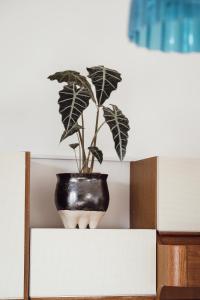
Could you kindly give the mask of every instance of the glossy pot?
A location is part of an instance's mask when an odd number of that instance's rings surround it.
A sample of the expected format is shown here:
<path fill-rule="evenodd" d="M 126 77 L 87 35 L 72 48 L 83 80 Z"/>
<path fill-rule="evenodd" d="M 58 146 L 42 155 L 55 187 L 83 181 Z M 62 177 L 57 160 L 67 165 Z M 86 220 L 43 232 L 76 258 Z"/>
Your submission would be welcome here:
<path fill-rule="evenodd" d="M 103 216 L 108 208 L 109 202 L 109 193 L 107 183 L 107 174 L 94 173 L 90 174 L 68 173 L 64 173 L 60 174 L 57 174 L 57 182 L 55 194 L 55 203 L 65 228 L 92 228 L 96 228 L 100 220 Z"/>

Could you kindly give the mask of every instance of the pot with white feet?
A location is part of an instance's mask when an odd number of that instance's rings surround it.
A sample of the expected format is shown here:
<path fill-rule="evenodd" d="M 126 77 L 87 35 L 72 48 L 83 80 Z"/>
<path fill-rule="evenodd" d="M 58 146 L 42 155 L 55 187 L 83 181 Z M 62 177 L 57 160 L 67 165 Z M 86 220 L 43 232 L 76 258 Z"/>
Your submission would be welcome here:
<path fill-rule="evenodd" d="M 107 184 L 107 174 L 93 173 L 89 174 L 73 173 L 62 173 L 57 175 L 57 182 L 55 194 L 55 200 L 56 206 L 60 216 L 65 228 L 71 229 L 76 228 L 84 229 L 89 228 L 93 229 L 96 228 L 99 222 L 107 210 L 109 203 L 109 192 Z"/>
<path fill-rule="evenodd" d="M 128 119 L 117 105 L 112 104 L 106 105 L 105 103 L 110 97 L 111 93 L 115 91 L 122 79 L 120 73 L 116 70 L 99 65 L 87 68 L 87 76 L 83 75 L 79 71 L 67 70 L 54 73 L 48 77 L 51 80 L 55 80 L 63 85 L 59 93 L 58 105 L 63 125 L 63 132 L 59 142 L 65 142 L 69 137 L 72 142 L 69 146 L 74 153 L 78 173 L 69 173 L 57 174 L 57 184 L 55 196 L 56 205 L 61 218 L 66 228 L 96 228 L 100 220 L 107 210 L 109 203 L 109 194 L 107 184 L 107 174 L 93 173 L 95 162 L 103 163 L 103 151 L 98 147 L 99 139 L 99 134 L 104 124 L 109 129 L 112 137 L 117 155 L 120 161 L 124 159 L 126 152 L 130 127 Z M 91 119 L 91 114 L 85 114 L 86 109 L 93 105 L 96 112 L 96 117 Z M 90 140 L 86 139 L 87 127 L 87 123 L 89 126 L 89 133 L 93 132 Z M 105 147 L 107 143 L 107 135 L 104 143 Z M 85 122 L 86 118 L 88 122 Z"/>

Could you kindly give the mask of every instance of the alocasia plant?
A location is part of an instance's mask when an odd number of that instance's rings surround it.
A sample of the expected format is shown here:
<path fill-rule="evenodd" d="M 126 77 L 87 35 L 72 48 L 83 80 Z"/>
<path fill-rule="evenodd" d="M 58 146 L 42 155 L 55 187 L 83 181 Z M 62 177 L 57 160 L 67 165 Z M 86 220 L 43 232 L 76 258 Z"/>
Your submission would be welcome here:
<path fill-rule="evenodd" d="M 121 80 L 121 74 L 115 70 L 110 69 L 103 66 L 97 66 L 95 67 L 87 68 L 88 76 L 91 80 L 96 92 L 96 97 L 87 78 L 76 71 L 66 70 L 68 71 L 58 72 L 48 77 L 51 80 L 56 80 L 60 83 L 65 82 L 66 84 L 59 93 L 60 96 L 58 101 L 59 107 L 59 111 L 62 117 L 62 122 L 64 126 L 64 131 L 60 139 L 61 143 L 66 138 L 75 134 L 77 138 L 77 142 L 69 145 L 74 151 L 79 173 L 92 173 L 93 171 L 95 157 L 101 164 L 103 160 L 103 153 L 97 146 L 97 137 L 99 132 L 103 125 L 107 123 L 111 131 L 113 138 L 116 152 L 120 160 L 123 160 L 126 153 L 126 149 L 128 141 L 129 122 L 127 118 L 117 106 L 111 104 L 109 108 L 104 105 L 105 101 L 109 98 L 112 92 L 117 89 L 118 84 Z M 96 107 L 96 121 L 94 125 L 94 134 L 91 143 L 85 148 L 85 134 L 84 117 L 83 113 L 90 103 L 90 99 Z M 99 125 L 100 113 L 102 113 L 105 120 Z M 76 152 L 78 148 L 79 156 Z"/>

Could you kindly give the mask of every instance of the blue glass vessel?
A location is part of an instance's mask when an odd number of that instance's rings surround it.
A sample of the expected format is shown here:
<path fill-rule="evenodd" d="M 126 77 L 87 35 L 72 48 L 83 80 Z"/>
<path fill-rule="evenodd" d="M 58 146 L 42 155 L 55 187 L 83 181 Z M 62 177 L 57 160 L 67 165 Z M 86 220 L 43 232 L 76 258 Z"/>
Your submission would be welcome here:
<path fill-rule="evenodd" d="M 130 9 L 129 30 L 129 39 L 138 45 L 146 48 L 168 52 L 180 52 L 184 53 L 191 52 L 200 52 L 200 0 L 132 0 Z"/>

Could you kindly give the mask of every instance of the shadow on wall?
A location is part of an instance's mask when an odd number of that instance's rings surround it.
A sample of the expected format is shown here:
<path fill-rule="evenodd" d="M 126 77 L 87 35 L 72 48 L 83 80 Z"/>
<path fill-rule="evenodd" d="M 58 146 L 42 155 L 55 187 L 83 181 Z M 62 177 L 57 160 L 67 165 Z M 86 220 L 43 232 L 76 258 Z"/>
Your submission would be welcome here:
<path fill-rule="evenodd" d="M 74 172 L 75 162 L 69 161 L 64 163 L 60 160 L 51 160 L 33 159 L 31 163 L 31 227 L 36 228 L 62 228 L 63 226 L 58 215 L 54 202 L 54 195 L 56 183 L 56 173 Z M 107 212 L 99 224 L 99 228 L 129 228 L 129 163 L 108 162 L 104 162 L 104 167 L 100 167 L 100 172 L 105 172 L 105 170 L 109 170 L 108 182 L 110 194 L 110 204 Z"/>

